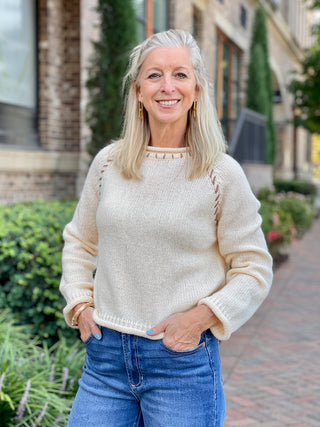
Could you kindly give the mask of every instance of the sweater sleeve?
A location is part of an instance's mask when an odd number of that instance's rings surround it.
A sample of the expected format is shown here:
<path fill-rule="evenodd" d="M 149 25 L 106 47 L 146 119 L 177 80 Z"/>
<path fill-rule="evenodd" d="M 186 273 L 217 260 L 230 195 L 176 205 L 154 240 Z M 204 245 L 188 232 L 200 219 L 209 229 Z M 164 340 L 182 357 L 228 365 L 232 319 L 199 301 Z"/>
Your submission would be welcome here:
<path fill-rule="evenodd" d="M 72 310 L 75 305 L 82 302 L 93 302 L 93 273 L 96 267 L 98 236 L 96 221 L 96 214 L 99 202 L 99 184 L 100 172 L 106 159 L 106 148 L 99 152 L 93 161 L 89 169 L 79 201 L 74 213 L 72 221 L 66 225 L 63 232 L 64 246 L 62 253 L 62 276 L 60 284 L 60 291 L 63 295 L 67 304 L 63 311 L 67 323 L 71 327 Z"/>
<path fill-rule="evenodd" d="M 219 178 L 220 202 L 217 221 L 217 237 L 220 252 L 228 267 L 225 284 L 215 293 L 198 302 L 208 305 L 220 321 L 212 330 L 213 334 L 220 340 L 227 340 L 233 332 L 243 325 L 256 311 L 268 294 L 272 281 L 272 259 L 269 253 L 261 227 L 261 217 L 258 212 L 261 205 L 252 192 L 243 170 L 235 160 L 224 154 L 223 160 L 218 162 L 217 167 L 214 168 Z"/>

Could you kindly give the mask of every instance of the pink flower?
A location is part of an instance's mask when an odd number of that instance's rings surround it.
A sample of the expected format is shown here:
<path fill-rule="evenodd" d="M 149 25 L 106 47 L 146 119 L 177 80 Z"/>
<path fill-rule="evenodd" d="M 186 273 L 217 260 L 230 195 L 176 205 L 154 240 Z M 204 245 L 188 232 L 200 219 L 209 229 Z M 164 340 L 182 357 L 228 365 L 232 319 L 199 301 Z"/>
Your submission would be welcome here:
<path fill-rule="evenodd" d="M 276 240 L 280 237 L 282 237 L 282 234 L 276 231 L 277 230 L 273 230 L 269 232 L 268 232 L 266 237 L 267 241 L 268 242 L 272 242 Z"/>

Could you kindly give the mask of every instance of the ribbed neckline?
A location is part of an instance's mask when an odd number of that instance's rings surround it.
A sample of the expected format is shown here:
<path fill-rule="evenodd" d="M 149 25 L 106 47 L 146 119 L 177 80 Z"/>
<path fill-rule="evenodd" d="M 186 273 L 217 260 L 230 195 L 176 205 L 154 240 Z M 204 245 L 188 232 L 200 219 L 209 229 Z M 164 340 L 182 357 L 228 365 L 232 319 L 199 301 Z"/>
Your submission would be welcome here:
<path fill-rule="evenodd" d="M 159 159 L 168 159 L 183 158 L 190 152 L 190 148 L 188 147 L 171 148 L 167 147 L 160 147 L 148 146 L 146 149 L 146 157 L 154 158 Z"/>

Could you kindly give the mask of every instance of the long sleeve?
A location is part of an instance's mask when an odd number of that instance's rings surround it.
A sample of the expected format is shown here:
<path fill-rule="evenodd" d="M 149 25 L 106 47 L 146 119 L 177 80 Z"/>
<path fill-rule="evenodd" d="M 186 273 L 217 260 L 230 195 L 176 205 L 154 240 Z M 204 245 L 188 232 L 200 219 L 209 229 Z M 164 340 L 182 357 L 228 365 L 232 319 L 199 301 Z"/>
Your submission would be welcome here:
<path fill-rule="evenodd" d="M 93 161 L 88 172 L 81 195 L 72 220 L 65 228 L 63 232 L 64 243 L 65 242 L 62 254 L 62 277 L 60 285 L 60 290 L 66 300 L 67 304 L 63 311 L 67 322 L 71 327 L 71 320 L 72 310 L 75 305 L 81 302 L 93 302 L 93 273 L 96 267 L 98 236 L 96 221 L 96 214 L 99 202 L 99 182 L 100 172 L 106 157 L 106 148 L 99 152 Z"/>
<path fill-rule="evenodd" d="M 268 294 L 272 281 L 272 258 L 268 252 L 264 236 L 261 227 L 261 218 L 258 212 L 260 205 L 252 192 L 244 173 L 238 163 L 228 156 L 224 156 L 223 161 L 217 164 L 216 171 L 219 177 L 220 202 L 217 221 L 217 238 L 220 253 L 225 260 L 227 268 L 225 285 L 211 295 L 202 299 L 199 303 L 207 304 L 221 321 L 212 330 L 215 336 L 222 340 L 228 339 L 232 333 L 245 323 L 254 313 Z"/>

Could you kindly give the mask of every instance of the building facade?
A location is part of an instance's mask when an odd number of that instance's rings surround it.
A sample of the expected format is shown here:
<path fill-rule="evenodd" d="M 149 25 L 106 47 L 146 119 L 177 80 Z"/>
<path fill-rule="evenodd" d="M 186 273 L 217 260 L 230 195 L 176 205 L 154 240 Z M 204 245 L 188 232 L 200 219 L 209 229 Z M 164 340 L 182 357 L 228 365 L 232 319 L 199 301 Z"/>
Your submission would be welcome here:
<path fill-rule="evenodd" d="M 89 60 L 92 50 L 91 41 L 99 37 L 98 17 L 95 11 L 96 0 L 0 0 L 0 203 L 13 203 L 26 200 L 60 198 L 79 194 L 89 162 L 85 147 L 89 134 L 84 118 L 87 96 L 85 85 Z M 299 128 L 295 133 L 292 124 L 292 98 L 287 89 L 293 68 L 299 70 L 299 61 L 303 56 L 303 48 L 308 47 L 312 41 L 310 28 L 313 23 L 313 15 L 303 0 L 134 0 L 138 32 L 140 40 L 155 32 L 170 28 L 180 28 L 193 33 L 199 44 L 204 57 L 213 97 L 227 136 L 231 137 L 234 125 L 241 110 L 246 104 L 247 73 L 252 26 L 256 7 L 261 4 L 266 10 L 269 48 L 269 60 L 273 75 L 274 103 L 274 117 L 277 134 L 277 148 L 276 175 L 283 178 L 292 178 L 295 158 L 300 178 L 309 177 L 311 139 L 309 133 Z"/>

